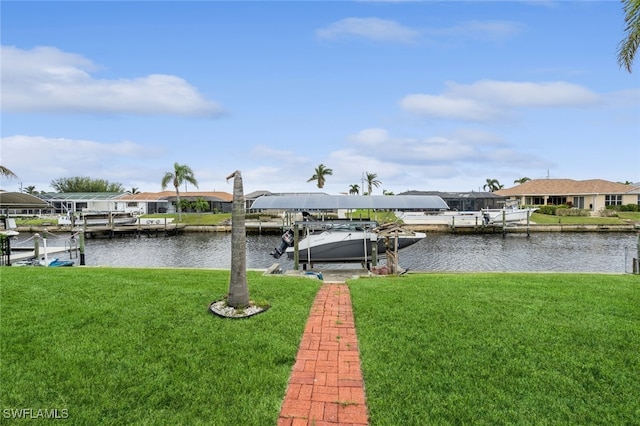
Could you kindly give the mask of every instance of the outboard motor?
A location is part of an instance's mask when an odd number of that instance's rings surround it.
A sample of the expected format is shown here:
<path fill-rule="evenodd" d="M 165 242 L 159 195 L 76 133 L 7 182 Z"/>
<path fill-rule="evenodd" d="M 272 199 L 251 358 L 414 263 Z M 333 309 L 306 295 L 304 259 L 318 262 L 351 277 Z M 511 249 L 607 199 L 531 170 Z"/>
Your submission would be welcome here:
<path fill-rule="evenodd" d="M 294 232 L 289 228 L 282 236 L 281 241 L 279 246 L 274 249 L 270 254 L 276 259 L 280 257 L 285 252 L 287 248 L 292 246 L 294 242 Z"/>

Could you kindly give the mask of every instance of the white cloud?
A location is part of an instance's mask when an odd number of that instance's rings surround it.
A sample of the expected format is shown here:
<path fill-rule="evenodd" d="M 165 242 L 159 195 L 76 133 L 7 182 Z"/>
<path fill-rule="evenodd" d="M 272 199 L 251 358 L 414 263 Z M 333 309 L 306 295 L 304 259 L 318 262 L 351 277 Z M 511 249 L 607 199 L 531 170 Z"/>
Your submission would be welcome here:
<path fill-rule="evenodd" d="M 580 107 L 600 104 L 603 100 L 601 96 L 581 86 L 565 82 L 521 82 L 483 80 L 468 85 L 451 82 L 446 83 L 446 90 L 441 94 L 436 95 L 428 94 L 409 94 L 400 100 L 400 107 L 413 113 L 428 117 L 475 121 L 489 121 L 506 117 L 512 114 L 515 108 L 552 107 Z"/>
<path fill-rule="evenodd" d="M 485 121 L 493 119 L 502 114 L 501 111 L 479 100 L 468 98 L 457 97 L 446 95 L 411 94 L 404 97 L 400 102 L 401 108 L 420 115 L 438 118 L 443 118 L 476 121 Z"/>
<path fill-rule="evenodd" d="M 521 82 L 486 80 L 482 80 L 469 85 L 459 84 L 452 82 L 447 83 L 448 90 L 445 92 L 447 96 L 472 98 L 481 101 L 499 106 L 534 107 L 575 106 L 593 105 L 600 102 L 599 95 L 579 85 L 560 81 L 556 82 Z"/>
<path fill-rule="evenodd" d="M 412 29 L 402 25 L 394 21 L 375 18 L 357 18 L 353 17 L 343 19 L 333 23 L 325 28 L 317 30 L 316 34 L 319 38 L 333 40 L 352 37 L 358 37 L 378 41 L 385 41 L 405 43 L 413 42 L 418 35 L 418 31 Z"/>
<path fill-rule="evenodd" d="M 52 180 L 65 177 L 80 176 L 88 176 L 95 179 L 104 179 L 114 182 L 122 182 L 125 178 L 144 177 L 149 171 L 140 166 L 140 160 L 149 158 L 155 155 L 160 155 L 161 151 L 149 149 L 130 141 L 124 141 L 108 144 L 93 141 L 18 135 L 0 139 L 0 143 L 2 147 L 2 163 L 11 165 L 10 169 L 17 174 L 19 179 L 25 186 L 34 185 L 40 190 L 46 190 Z"/>
<path fill-rule="evenodd" d="M 76 54 L 64 52 L 52 47 L 37 47 L 30 50 L 24 50 L 10 46 L 2 46 L 0 51 L 1 61 L 1 105 L 4 112 L 104 113 L 115 114 L 160 115 L 176 115 L 212 117 L 222 113 L 221 107 L 214 102 L 206 100 L 196 89 L 183 79 L 172 75 L 154 74 L 136 78 L 111 80 L 94 78 L 91 73 L 99 68 L 88 59 Z"/>

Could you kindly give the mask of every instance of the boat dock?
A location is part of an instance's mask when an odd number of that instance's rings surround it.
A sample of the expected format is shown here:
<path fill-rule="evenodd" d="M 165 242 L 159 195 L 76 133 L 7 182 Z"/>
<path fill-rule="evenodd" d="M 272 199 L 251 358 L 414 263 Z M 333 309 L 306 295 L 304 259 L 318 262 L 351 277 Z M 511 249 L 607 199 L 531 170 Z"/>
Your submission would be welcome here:
<path fill-rule="evenodd" d="M 11 250 L 10 258 L 9 260 L 11 264 L 22 261 L 32 259 L 36 257 L 35 248 L 33 247 L 13 247 Z M 77 257 L 77 248 L 72 248 L 68 247 L 39 247 L 39 253 L 37 257 L 41 258 L 45 257 L 49 257 L 56 254 L 65 253 L 69 254 L 69 258 Z"/>
<path fill-rule="evenodd" d="M 110 238 L 118 236 L 130 236 L 139 237 L 143 236 L 152 237 L 176 235 L 185 229 L 186 225 L 182 224 L 168 223 L 163 223 L 157 224 L 112 225 L 106 225 L 90 226 L 79 228 L 73 228 L 72 231 L 79 232 L 84 232 L 85 238 L 98 238 L 105 237 Z"/>

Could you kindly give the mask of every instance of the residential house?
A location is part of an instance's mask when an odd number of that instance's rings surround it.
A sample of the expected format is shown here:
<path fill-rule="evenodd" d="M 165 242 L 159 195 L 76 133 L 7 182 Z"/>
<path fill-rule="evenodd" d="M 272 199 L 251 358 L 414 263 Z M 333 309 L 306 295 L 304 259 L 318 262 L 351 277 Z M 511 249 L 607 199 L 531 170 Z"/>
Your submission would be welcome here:
<path fill-rule="evenodd" d="M 36 194 L 37 197 L 50 204 L 53 208 L 55 214 L 66 214 L 70 213 L 91 211 L 102 212 L 106 212 L 123 211 L 116 208 L 116 199 L 124 194 L 123 193 L 109 192 L 81 192 L 79 193 L 52 193 Z"/>
<path fill-rule="evenodd" d="M 585 180 L 559 179 L 534 179 L 511 188 L 496 190 L 495 194 L 505 197 L 522 205 L 566 205 L 581 209 L 586 209 L 596 212 L 611 206 L 618 206 L 632 204 L 640 204 L 640 186 L 619 183 L 598 179 Z"/>
<path fill-rule="evenodd" d="M 134 194 L 124 193 L 52 193 L 38 194 L 37 197 L 45 201 L 52 206 L 55 214 L 64 214 L 82 212 L 122 212 L 140 214 L 167 213 L 173 213 L 177 211 L 175 204 L 177 197 L 175 191 L 165 191 L 161 192 L 146 192 Z M 200 192 L 181 192 L 181 200 L 195 201 L 203 198 L 208 204 L 207 212 L 231 212 L 232 194 L 224 192 Z"/>
<path fill-rule="evenodd" d="M 176 204 L 177 200 L 177 196 L 175 191 L 164 191 L 162 192 L 146 192 L 134 194 L 125 194 L 120 196 L 116 201 L 116 210 L 140 214 L 167 213 L 173 213 L 177 212 Z M 232 209 L 232 202 L 233 198 L 232 194 L 226 192 L 210 191 L 189 191 L 180 194 L 180 199 L 193 202 L 202 199 L 207 202 L 208 207 L 204 212 L 214 212 L 229 213 Z M 193 211 L 191 208 L 185 211 Z"/>

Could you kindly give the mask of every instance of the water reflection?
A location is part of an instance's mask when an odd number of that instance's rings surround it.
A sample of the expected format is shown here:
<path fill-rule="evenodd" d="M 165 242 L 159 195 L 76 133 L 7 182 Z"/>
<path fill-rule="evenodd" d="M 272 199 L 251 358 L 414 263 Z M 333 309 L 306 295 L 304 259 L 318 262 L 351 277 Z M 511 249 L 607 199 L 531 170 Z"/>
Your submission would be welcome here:
<path fill-rule="evenodd" d="M 492 235 L 478 235 L 428 234 L 426 239 L 400 252 L 400 265 L 414 271 L 452 271 L 467 272 L 490 271 L 551 271 L 574 272 L 607 272 L 620 273 L 631 272 L 631 260 L 637 253 L 637 236 L 633 233 L 535 233 L 528 237 L 524 234 Z M 127 237 L 123 238 L 86 240 L 86 264 L 96 266 L 230 268 L 231 235 L 227 233 L 189 233 L 175 237 L 139 238 Z M 293 269 L 293 262 L 285 258 L 275 259 L 269 255 L 280 239 L 275 235 L 247 235 L 247 267 L 263 269 L 279 262 L 284 270 Z M 60 241 L 49 238 L 49 245 L 64 245 L 61 235 Z M 353 268 L 354 264 L 339 265 L 333 264 L 330 268 Z"/>

